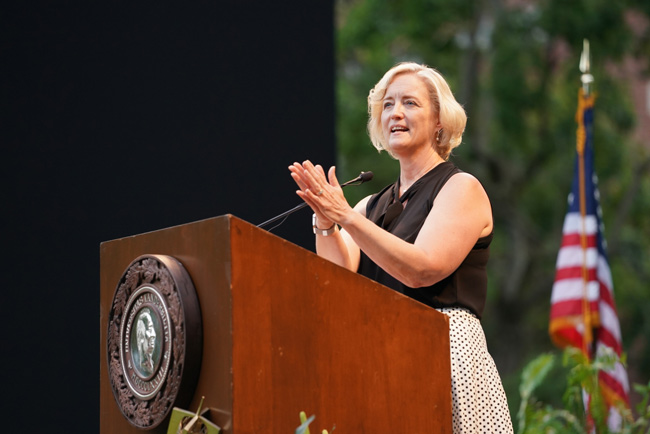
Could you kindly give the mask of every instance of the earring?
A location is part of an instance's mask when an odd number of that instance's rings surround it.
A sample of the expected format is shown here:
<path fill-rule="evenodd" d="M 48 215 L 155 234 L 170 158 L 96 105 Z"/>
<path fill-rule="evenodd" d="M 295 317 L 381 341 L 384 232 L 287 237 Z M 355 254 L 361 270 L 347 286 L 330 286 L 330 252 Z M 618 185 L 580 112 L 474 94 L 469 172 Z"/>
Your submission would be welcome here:
<path fill-rule="evenodd" d="M 437 137 L 436 139 L 438 143 L 440 143 L 443 131 L 443 128 L 442 128 L 440 129 L 439 129 L 437 133 Z"/>

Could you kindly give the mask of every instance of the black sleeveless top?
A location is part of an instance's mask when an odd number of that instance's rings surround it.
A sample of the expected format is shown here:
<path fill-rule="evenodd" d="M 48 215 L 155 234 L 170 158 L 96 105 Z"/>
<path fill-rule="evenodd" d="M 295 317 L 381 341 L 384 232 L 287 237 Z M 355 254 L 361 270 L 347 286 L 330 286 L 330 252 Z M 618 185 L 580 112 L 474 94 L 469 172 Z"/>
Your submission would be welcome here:
<path fill-rule="evenodd" d="M 358 273 L 363 275 L 434 308 L 447 307 L 465 307 L 480 318 L 484 310 L 487 288 L 487 275 L 486 266 L 489 255 L 489 245 L 492 241 L 493 233 L 478 239 L 476 244 L 458 268 L 448 277 L 430 287 L 413 288 L 406 286 L 380 268 L 362 252 Z M 399 180 L 371 197 L 366 207 L 366 215 L 371 221 L 407 242 L 414 243 L 433 205 L 436 196 L 450 177 L 462 171 L 449 162 L 442 162 L 418 180 L 398 199 Z M 409 201 L 400 213 L 402 202 Z"/>

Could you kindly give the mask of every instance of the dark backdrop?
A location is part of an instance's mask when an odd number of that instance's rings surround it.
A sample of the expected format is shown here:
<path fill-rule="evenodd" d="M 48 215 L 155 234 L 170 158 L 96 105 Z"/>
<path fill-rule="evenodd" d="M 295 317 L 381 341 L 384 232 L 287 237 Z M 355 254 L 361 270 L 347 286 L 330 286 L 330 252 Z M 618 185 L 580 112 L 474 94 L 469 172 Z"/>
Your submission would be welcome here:
<path fill-rule="evenodd" d="M 4 290 L 2 299 L 3 345 L 3 432 L 19 426 L 31 432 L 35 422 L 49 427 L 48 432 L 98 432 L 99 408 L 99 326 L 99 248 L 100 242 L 229 213 L 257 224 L 300 203 L 286 166 L 307 157 L 328 165 L 334 162 L 333 6 L 328 2 L 283 1 L 278 3 L 258 0 L 235 2 L 181 2 L 173 6 L 157 2 L 110 2 L 48 3 L 16 2 L 2 7 L 2 81 L 1 85 L 3 170 L 2 230 Z M 275 233 L 306 248 L 312 248 L 310 213 L 306 209 L 294 214 Z"/>

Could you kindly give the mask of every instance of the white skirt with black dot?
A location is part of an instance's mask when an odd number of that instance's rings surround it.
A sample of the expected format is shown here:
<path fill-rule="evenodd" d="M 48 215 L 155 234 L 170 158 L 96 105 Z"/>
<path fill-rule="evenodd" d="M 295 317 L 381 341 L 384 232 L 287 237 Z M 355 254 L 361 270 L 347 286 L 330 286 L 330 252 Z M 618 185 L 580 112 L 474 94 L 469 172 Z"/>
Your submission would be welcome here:
<path fill-rule="evenodd" d="M 452 375 L 452 418 L 454 434 L 465 433 L 513 433 L 513 428 L 506 397 L 498 371 L 492 358 L 488 352 L 485 336 L 479 319 L 467 310 L 462 308 L 439 308 L 437 310 L 449 316 L 451 365 Z"/>

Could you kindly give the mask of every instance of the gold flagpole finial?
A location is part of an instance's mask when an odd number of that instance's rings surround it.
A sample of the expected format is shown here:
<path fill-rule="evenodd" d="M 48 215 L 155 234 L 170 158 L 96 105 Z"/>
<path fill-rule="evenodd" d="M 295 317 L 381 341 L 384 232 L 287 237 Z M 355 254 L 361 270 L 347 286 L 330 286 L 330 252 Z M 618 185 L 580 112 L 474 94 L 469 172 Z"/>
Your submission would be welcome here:
<path fill-rule="evenodd" d="M 590 94 L 590 84 L 594 81 L 594 77 L 590 73 L 590 55 L 589 42 L 586 38 L 583 41 L 583 50 L 581 54 L 579 67 L 581 72 L 582 72 L 581 79 L 584 95 L 587 96 Z"/>

